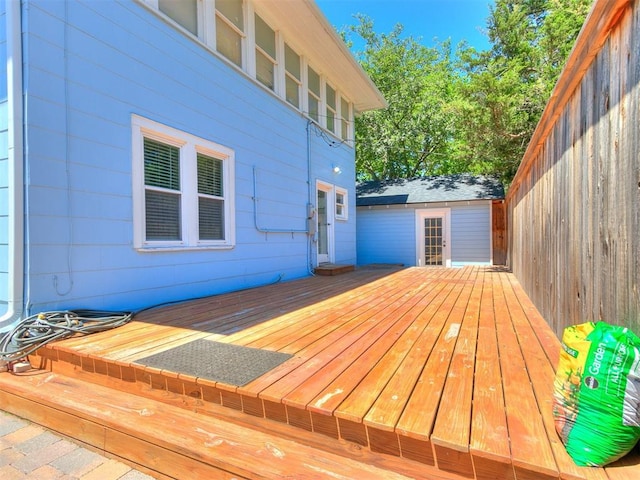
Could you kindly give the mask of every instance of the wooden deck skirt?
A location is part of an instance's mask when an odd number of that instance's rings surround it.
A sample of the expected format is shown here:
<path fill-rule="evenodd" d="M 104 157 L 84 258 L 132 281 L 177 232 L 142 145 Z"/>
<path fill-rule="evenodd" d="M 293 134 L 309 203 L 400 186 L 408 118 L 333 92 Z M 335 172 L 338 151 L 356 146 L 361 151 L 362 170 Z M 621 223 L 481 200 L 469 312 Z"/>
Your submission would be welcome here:
<path fill-rule="evenodd" d="M 567 455 L 554 429 L 552 413 L 553 378 L 560 348 L 559 342 L 512 275 L 500 268 L 471 267 L 459 268 L 363 268 L 338 276 L 319 276 L 149 309 L 136 315 L 129 324 L 111 331 L 61 341 L 40 349 L 31 362 L 42 370 L 20 377 L 0 374 L 0 407 L 28 417 L 29 409 L 18 400 L 42 396 L 37 402 L 55 410 L 55 395 L 64 405 L 58 408 L 72 415 L 72 399 L 46 391 L 47 386 L 72 391 L 87 383 L 117 394 L 100 393 L 111 421 L 119 414 L 118 401 L 130 394 L 238 425 L 248 443 L 252 435 L 277 435 L 318 453 L 325 451 L 344 459 L 344 478 L 356 477 L 357 462 L 393 475 L 431 479 L 640 479 L 639 458 L 635 453 L 607 468 L 578 468 Z M 244 386 L 238 387 L 174 372 L 154 369 L 135 363 L 139 359 L 200 338 L 292 354 L 293 358 Z M 138 451 L 129 459 L 167 476 L 181 477 L 159 467 Z M 239 473 L 249 478 L 271 478 L 258 466 Z M 184 443 L 202 429 L 183 426 Z M 238 455 L 243 455 L 242 439 L 234 438 Z M 193 456 L 206 463 L 206 451 Z M 321 474 L 307 478 L 329 478 Z"/>

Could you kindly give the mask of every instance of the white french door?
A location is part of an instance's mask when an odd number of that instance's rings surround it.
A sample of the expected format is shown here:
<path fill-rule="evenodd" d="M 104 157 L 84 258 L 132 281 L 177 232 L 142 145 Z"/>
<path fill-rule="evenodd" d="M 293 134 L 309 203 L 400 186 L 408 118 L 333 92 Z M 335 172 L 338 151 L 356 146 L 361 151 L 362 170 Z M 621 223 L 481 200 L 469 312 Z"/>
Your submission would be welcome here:
<path fill-rule="evenodd" d="M 442 266 L 451 267 L 450 228 L 450 209 L 424 209 L 416 211 L 416 234 L 417 266 Z"/>
<path fill-rule="evenodd" d="M 317 260 L 318 264 L 333 262 L 334 254 L 334 235 L 333 226 L 335 219 L 334 196 L 334 189 L 332 185 L 319 182 L 317 184 L 317 199 L 316 203 L 317 225 Z"/>

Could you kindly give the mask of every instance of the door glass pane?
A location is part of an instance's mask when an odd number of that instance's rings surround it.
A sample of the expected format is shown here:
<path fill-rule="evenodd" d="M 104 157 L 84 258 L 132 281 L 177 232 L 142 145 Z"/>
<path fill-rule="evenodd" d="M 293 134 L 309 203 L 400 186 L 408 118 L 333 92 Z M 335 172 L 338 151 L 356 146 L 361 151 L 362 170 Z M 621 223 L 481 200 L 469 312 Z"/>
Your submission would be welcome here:
<path fill-rule="evenodd" d="M 317 195 L 317 206 L 318 228 L 318 254 L 328 254 L 328 243 L 327 220 L 327 193 L 321 190 L 318 190 Z"/>
<path fill-rule="evenodd" d="M 439 266 L 443 265 L 442 228 L 442 218 L 438 217 L 434 218 L 424 218 L 424 247 L 425 265 Z"/>

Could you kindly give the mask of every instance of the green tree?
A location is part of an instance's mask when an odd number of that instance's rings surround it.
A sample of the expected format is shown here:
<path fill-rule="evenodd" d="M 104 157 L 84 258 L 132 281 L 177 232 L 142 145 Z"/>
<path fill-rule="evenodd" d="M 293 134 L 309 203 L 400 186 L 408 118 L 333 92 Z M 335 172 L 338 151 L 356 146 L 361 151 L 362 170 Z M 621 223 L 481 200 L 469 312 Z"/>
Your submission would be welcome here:
<path fill-rule="evenodd" d="M 359 180 L 375 179 L 406 178 L 439 173 L 450 173 L 453 167 L 449 150 L 453 136 L 453 122 L 448 106 L 453 98 L 454 75 L 450 45 L 445 43 L 433 48 L 428 48 L 412 37 L 402 38 L 403 26 L 397 25 L 390 34 L 379 34 L 374 31 L 372 19 L 359 14 L 357 25 L 351 27 L 345 35 L 356 34 L 364 41 L 363 51 L 355 53 L 363 67 L 388 101 L 389 107 L 383 110 L 366 112 L 356 119 L 356 150 L 357 172 Z"/>
<path fill-rule="evenodd" d="M 356 119 L 356 153 L 358 180 L 402 178 L 452 173 L 469 172 L 497 175 L 508 186 L 516 171 L 593 0 L 495 0 L 487 20 L 487 34 L 492 47 L 487 51 L 479 51 L 462 44 L 453 57 L 449 42 L 428 47 L 418 39 L 402 36 L 403 28 L 398 24 L 389 35 L 374 32 L 372 20 L 365 16 L 356 16 L 358 23 L 342 33 L 348 42 L 350 34 L 359 36 L 365 46 L 355 55 L 388 101 L 389 107 L 383 110 L 366 112 Z"/>
<path fill-rule="evenodd" d="M 589 9 L 593 0 L 496 0 L 487 22 L 487 30 L 492 49 L 486 52 L 480 52 L 468 47 L 459 48 L 460 73 L 456 86 L 457 98 L 453 107 L 456 111 L 455 163 L 466 164 L 469 171 L 495 174 L 501 177 L 505 184 L 509 184 L 515 173 Z"/>

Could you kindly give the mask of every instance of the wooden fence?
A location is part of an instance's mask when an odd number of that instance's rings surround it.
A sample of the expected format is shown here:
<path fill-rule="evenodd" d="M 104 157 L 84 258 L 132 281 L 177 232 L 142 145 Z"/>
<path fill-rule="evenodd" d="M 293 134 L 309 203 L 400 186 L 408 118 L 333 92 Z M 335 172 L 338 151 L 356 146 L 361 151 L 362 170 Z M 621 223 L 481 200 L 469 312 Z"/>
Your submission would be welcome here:
<path fill-rule="evenodd" d="M 509 229 L 509 265 L 530 297 L 558 335 L 569 325 L 596 319 L 627 326 L 640 335 L 640 0 L 596 0 L 544 113 L 507 195 L 507 210 Z"/>

